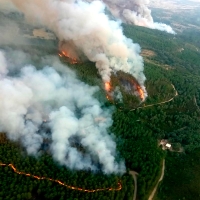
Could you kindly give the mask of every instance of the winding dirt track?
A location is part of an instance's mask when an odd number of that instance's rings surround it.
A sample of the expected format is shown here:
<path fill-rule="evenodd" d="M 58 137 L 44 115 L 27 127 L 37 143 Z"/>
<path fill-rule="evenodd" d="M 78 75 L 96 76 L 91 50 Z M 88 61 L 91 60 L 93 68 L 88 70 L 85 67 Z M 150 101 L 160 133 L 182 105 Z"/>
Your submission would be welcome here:
<path fill-rule="evenodd" d="M 132 175 L 132 176 L 134 180 L 134 187 L 135 185 L 134 189 L 134 193 L 133 200 L 136 200 L 137 194 L 137 176 L 135 176 L 139 174 L 138 173 L 134 171 L 130 171 L 129 174 Z"/>
<path fill-rule="evenodd" d="M 167 103 L 171 101 L 177 96 L 178 96 L 178 93 L 173 84 L 171 84 L 175 92 L 174 98 L 173 96 L 171 99 L 158 103 L 152 104 L 145 106 L 138 107 L 134 109 L 129 110 L 131 111 L 135 111 L 133 110 L 144 108 L 151 107 L 157 105 L 159 105 Z"/>
<path fill-rule="evenodd" d="M 157 190 L 159 183 L 163 180 L 165 168 L 165 160 L 164 158 L 162 168 L 162 172 L 160 178 L 157 183 L 151 194 L 148 199 L 149 200 L 153 200 L 153 198 Z"/>

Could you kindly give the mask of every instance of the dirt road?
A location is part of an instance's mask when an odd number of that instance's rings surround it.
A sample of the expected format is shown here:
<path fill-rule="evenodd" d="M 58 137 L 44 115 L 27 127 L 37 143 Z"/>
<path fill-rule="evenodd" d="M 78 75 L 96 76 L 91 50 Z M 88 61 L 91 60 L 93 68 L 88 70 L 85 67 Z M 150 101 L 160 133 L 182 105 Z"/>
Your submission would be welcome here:
<path fill-rule="evenodd" d="M 157 190 L 159 183 L 163 180 L 165 168 L 165 160 L 164 158 L 162 168 L 162 172 L 160 178 L 157 183 L 151 194 L 148 199 L 149 200 L 153 200 L 153 198 Z"/>
<path fill-rule="evenodd" d="M 134 193 L 133 200 L 136 200 L 137 194 L 137 177 L 138 173 L 134 171 L 130 171 L 129 174 L 131 174 L 133 176 L 134 182 L 134 187 L 135 185 L 134 189 Z"/>
<path fill-rule="evenodd" d="M 135 111 L 133 110 L 144 108 L 151 107 L 157 105 L 159 105 L 167 103 L 171 101 L 177 96 L 178 96 L 178 93 L 173 84 L 171 84 L 175 92 L 174 98 L 173 96 L 171 99 L 170 99 L 159 103 L 147 105 L 147 106 L 138 107 L 138 108 L 132 109 L 129 111 Z"/>

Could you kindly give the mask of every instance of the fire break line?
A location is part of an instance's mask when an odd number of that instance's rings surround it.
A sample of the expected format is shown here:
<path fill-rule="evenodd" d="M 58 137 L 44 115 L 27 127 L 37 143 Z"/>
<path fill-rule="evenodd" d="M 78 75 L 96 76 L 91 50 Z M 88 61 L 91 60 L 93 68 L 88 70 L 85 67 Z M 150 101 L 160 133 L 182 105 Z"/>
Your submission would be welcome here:
<path fill-rule="evenodd" d="M 18 171 L 14 166 L 13 164 L 6 164 L 0 163 L 0 166 L 7 166 L 11 168 L 14 172 L 18 174 L 27 176 L 40 180 L 47 180 L 58 183 L 60 185 L 67 187 L 69 189 L 76 190 L 84 192 L 91 193 L 103 191 L 119 191 L 122 189 L 122 185 L 119 181 L 118 184 L 118 188 L 108 188 L 96 189 L 92 190 L 80 188 L 68 185 L 64 183 L 59 180 L 57 180 L 45 177 L 41 177 L 34 175 L 23 172 Z"/>

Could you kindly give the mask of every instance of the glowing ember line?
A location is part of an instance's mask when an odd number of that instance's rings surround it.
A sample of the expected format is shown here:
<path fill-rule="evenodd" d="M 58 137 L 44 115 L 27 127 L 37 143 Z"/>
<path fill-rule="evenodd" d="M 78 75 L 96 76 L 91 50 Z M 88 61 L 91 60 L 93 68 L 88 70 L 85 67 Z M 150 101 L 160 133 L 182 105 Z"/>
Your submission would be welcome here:
<path fill-rule="evenodd" d="M 60 185 L 67 187 L 68 189 L 77 190 L 84 192 L 91 193 L 102 191 L 120 191 L 122 189 L 122 185 L 121 182 L 118 182 L 118 188 L 110 188 L 94 189 L 92 190 L 80 188 L 68 185 L 64 183 L 59 180 L 57 180 L 45 177 L 41 177 L 34 175 L 23 172 L 18 171 L 14 166 L 13 164 L 6 164 L 0 163 L 0 166 L 7 166 L 11 168 L 12 168 L 13 171 L 18 174 L 27 176 L 38 179 L 39 180 L 47 180 L 58 183 Z"/>
<path fill-rule="evenodd" d="M 64 57 L 68 58 L 71 64 L 77 64 L 80 62 L 75 58 L 71 57 L 68 53 L 69 52 L 61 51 L 62 52 L 57 54 L 61 57 L 65 56 Z"/>

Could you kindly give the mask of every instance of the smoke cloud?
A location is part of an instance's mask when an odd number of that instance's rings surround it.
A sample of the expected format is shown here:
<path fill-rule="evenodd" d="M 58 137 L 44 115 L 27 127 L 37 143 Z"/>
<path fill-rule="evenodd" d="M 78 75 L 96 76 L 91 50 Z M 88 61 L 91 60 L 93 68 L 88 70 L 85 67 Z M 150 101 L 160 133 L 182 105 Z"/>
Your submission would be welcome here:
<path fill-rule="evenodd" d="M 9 52 L 9 56 L 4 52 L 0 51 L 0 91 L 1 95 L 0 106 L 0 131 L 7 133 L 9 138 L 16 141 L 20 140 L 26 148 L 28 153 L 37 155 L 40 150 L 46 148 L 50 149 L 54 158 L 62 164 L 72 169 L 89 169 L 94 171 L 100 169 L 105 173 L 122 173 L 126 170 L 123 162 L 116 162 L 117 155 L 116 150 L 116 146 L 113 136 L 108 134 L 108 129 L 112 124 L 111 113 L 109 110 L 103 109 L 99 101 L 92 96 L 98 91 L 98 87 L 91 87 L 79 81 L 71 70 L 61 64 L 57 58 L 53 57 L 46 57 L 43 61 L 39 71 L 37 65 L 29 60 L 30 55 L 18 51 L 14 51 Z M 65 50 L 70 49 L 70 54 L 74 56 L 77 52 L 95 63 L 104 82 L 110 82 L 110 77 L 112 72 L 121 71 L 128 73 L 135 77 L 146 95 L 144 84 L 145 78 L 143 71 L 143 60 L 140 54 L 140 46 L 124 36 L 120 22 L 112 20 L 105 14 L 105 5 L 99 1 L 89 2 L 73 0 L 0 0 L 0 9 L 3 9 L 5 13 L 13 11 L 23 13 L 29 25 L 36 27 L 44 27 L 51 31 L 56 35 L 60 42 L 60 46 Z M 5 29 L 0 30 L 0 37 L 0 45 L 14 44 L 24 41 L 20 35 L 18 25 L 11 21 L 7 23 L 3 20 Z M 119 91 L 114 91 L 118 94 L 118 99 L 122 99 Z"/>
<path fill-rule="evenodd" d="M 27 44 L 28 42 L 25 37 L 23 37 L 20 33 L 20 29 L 18 25 L 18 24 L 11 20 L 4 18 L 1 15 L 0 20 L 0 25 L 1 23 L 0 30 L 0 36 L 1 40 L 0 41 L 0 45 L 9 45 L 13 44 L 17 45 L 22 44 Z"/>
<path fill-rule="evenodd" d="M 124 22 L 130 24 L 135 24 L 135 25 L 147 27 L 153 29 L 157 29 L 163 31 L 165 31 L 172 34 L 176 34 L 175 33 L 172 28 L 168 25 L 161 23 L 154 22 L 154 21 L 151 14 L 151 10 L 148 8 L 149 0 L 125 0 L 127 1 L 121 0 L 102 0 L 107 6 L 107 7 L 114 17 L 119 18 Z M 95 0 L 85 0 L 91 2 Z"/>
<path fill-rule="evenodd" d="M 48 57 L 48 61 L 52 63 L 52 67 L 46 66 L 42 69 L 38 70 L 32 65 L 21 66 L 15 76 L 9 75 L 9 70 L 14 68 L 6 61 L 5 52 L 0 51 L 0 91 L 1 95 L 0 106 L 0 132 L 6 132 L 11 140 L 20 141 L 26 147 L 28 154 L 37 154 L 42 147 L 45 140 L 49 140 L 48 145 L 53 155 L 54 159 L 72 169 L 83 169 L 98 170 L 100 165 L 103 173 L 123 173 L 125 170 L 124 162 L 117 163 L 115 159 L 116 155 L 116 145 L 112 136 L 108 134 L 107 129 L 112 125 L 111 112 L 101 108 L 100 102 L 92 96 L 98 91 L 98 87 L 91 87 L 77 80 L 75 74 L 65 66 L 63 66 L 55 57 Z"/>
<path fill-rule="evenodd" d="M 105 7 L 103 3 L 99 1 L 90 2 L 70 0 L 47 0 L 43 1 L 37 0 L 10 0 L 25 16 L 29 23 L 36 25 L 44 26 L 53 31 L 59 39 L 60 41 L 69 43 L 80 51 L 91 61 L 95 62 L 101 76 L 104 82 L 109 82 L 111 73 L 120 70 L 133 75 L 143 87 L 145 79 L 143 72 L 143 60 L 140 54 L 140 47 L 138 44 L 134 44 L 131 40 L 126 38 L 123 34 L 120 22 L 111 20 L 108 17 L 105 13 Z"/>
<path fill-rule="evenodd" d="M 18 11 L 16 7 L 12 4 L 12 2 L 8 0 L 9 1 L 1 0 L 0 1 L 0 10 L 4 12 L 5 13 L 11 12 L 15 12 Z"/>

